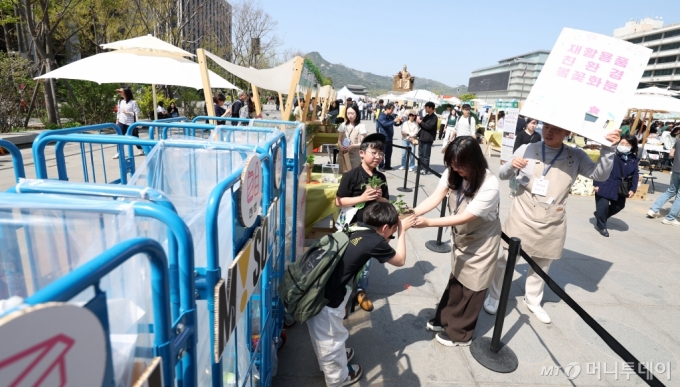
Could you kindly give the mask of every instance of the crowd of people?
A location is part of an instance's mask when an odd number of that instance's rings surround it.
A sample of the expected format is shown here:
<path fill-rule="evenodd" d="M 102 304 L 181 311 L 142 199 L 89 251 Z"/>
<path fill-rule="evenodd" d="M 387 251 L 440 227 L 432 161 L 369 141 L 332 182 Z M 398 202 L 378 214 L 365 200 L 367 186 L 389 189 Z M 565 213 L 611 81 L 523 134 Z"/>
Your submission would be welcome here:
<path fill-rule="evenodd" d="M 544 272 L 548 272 L 553 261 L 562 257 L 567 233 L 567 204 L 571 187 L 579 175 L 592 179 L 595 187 L 595 229 L 608 238 L 607 221 L 623 209 L 638 188 L 639 137 L 631 134 L 626 122 L 605 136 L 611 144 L 600 146 L 598 161 L 593 161 L 583 149 L 563 144 L 572 133 L 562 128 L 526 116 L 518 120 L 512 158 L 501 166 L 497 176 L 490 171 L 476 134 L 478 119 L 489 112 L 472 113 L 469 105 L 447 109 L 437 117 L 434 104 L 426 103 L 421 111 L 378 100 L 376 106 L 376 133 L 368 134 L 360 119 L 367 117 L 357 103 L 347 104 L 345 116 L 339 130 L 341 152 L 348 155 L 350 166 L 340 182 L 335 203 L 340 209 L 338 229 L 357 225 L 361 231 L 351 235 L 352 245 L 332 274 L 333 281 L 328 283 L 324 291 L 330 302 L 319 315 L 310 319 L 310 335 L 328 386 L 346 386 L 359 380 L 363 371 L 358 364 L 347 365 L 355 352 L 344 345 L 349 334 L 341 323 L 351 291 L 352 279 L 357 278 L 357 303 L 369 312 L 373 307 L 368 294 L 369 274 L 372 257 L 382 264 L 401 266 L 407 261 L 404 238 L 408 228 L 449 227 L 451 231 L 451 273 L 434 315 L 424 328 L 435 333 L 435 341 L 447 347 L 466 346 L 470 344 L 480 312 L 497 314 L 507 257 L 507 245 L 501 241 L 501 232 L 521 239 L 523 248 Z M 412 215 L 400 218 L 389 200 L 389 189 L 384 172 L 391 169 L 392 143 L 398 135 L 397 130 L 401 131 L 401 145 L 409 152 L 418 154 L 423 175 L 428 173 L 431 148 L 434 141 L 442 140 L 444 171 L 434 191 L 414 209 Z M 552 320 L 542 304 L 545 283 L 531 267 L 525 278 L 523 305 L 539 322 L 550 324 Z M 680 162 L 672 165 L 670 187 L 653 205 L 648 214 L 651 218 L 659 216 L 659 208 L 675 196 L 675 201 L 663 224 L 680 225 L 677 218 L 680 207 Z M 499 213 L 501 180 L 508 180 L 514 188 L 508 219 L 501 224 Z M 448 216 L 429 218 L 424 216 L 438 206 L 448 197 Z M 407 162 L 404 152 L 399 169 L 415 169 L 413 158 Z M 674 142 L 669 153 L 671 162 L 680 148 L 680 139 L 673 138 Z M 677 136 L 677 130 L 670 124 L 656 130 Z M 387 243 L 397 233 L 396 249 Z M 376 179 L 382 183 L 378 186 L 370 183 Z"/>

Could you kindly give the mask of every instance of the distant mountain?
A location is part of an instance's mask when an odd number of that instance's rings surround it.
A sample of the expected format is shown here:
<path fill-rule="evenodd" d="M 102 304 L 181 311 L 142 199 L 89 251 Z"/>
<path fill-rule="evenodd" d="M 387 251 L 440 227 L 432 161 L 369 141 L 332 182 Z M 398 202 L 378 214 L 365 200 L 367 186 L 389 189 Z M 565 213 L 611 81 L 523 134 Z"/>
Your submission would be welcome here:
<path fill-rule="evenodd" d="M 327 61 L 317 52 L 311 52 L 304 56 L 311 60 L 321 71 L 324 76 L 332 78 L 334 88 L 338 89 L 347 85 L 359 85 L 364 86 L 371 95 L 376 96 L 391 91 L 393 80 L 392 76 L 383 76 L 356 70 L 341 64 L 332 64 Z M 415 89 L 427 89 L 437 94 L 454 95 L 462 94 L 467 92 L 467 86 L 463 85 L 452 87 L 437 81 L 419 77 L 415 75 Z"/>

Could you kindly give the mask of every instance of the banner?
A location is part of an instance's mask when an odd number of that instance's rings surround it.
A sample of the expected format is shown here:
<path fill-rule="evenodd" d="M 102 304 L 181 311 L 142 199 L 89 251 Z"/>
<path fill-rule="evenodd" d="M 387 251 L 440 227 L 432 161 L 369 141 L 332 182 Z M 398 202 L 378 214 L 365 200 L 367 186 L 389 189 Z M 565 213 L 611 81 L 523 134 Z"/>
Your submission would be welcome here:
<path fill-rule="evenodd" d="M 627 111 L 628 103 L 637 87 L 652 51 L 648 48 L 615 38 L 585 31 L 565 28 L 560 35 L 547 60 L 521 111 L 522 115 L 538 119 L 576 133 L 605 145 L 611 145 L 604 137 L 606 133 L 618 128 Z"/>
<path fill-rule="evenodd" d="M 504 107 L 505 114 L 504 123 L 502 130 L 503 134 L 500 161 L 503 164 L 511 159 L 512 157 L 515 140 L 515 133 L 519 114 L 518 101 L 506 103 L 511 107 Z"/>

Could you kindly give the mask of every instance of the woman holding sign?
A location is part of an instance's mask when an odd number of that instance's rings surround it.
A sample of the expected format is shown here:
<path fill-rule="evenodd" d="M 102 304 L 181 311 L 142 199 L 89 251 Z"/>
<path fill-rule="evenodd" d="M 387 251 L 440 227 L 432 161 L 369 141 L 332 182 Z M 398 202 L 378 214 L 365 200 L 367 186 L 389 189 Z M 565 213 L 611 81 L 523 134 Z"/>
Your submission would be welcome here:
<path fill-rule="evenodd" d="M 499 169 L 499 178 L 506 181 L 514 175 L 519 184 L 516 196 L 511 204 L 510 213 L 503 228 L 507 236 L 521 239 L 522 248 L 538 265 L 546 273 L 552 261 L 561 257 L 566 238 L 566 203 L 571 186 L 578 175 L 582 175 L 597 181 L 606 180 L 611 172 L 614 160 L 616 146 L 620 139 L 620 128 L 609 133 L 604 137 L 613 144 L 601 147 L 600 157 L 597 163 L 593 162 L 583 150 L 566 146 L 562 142 L 570 132 L 544 121 L 543 134 L 543 141 L 524 145 L 514 152 L 513 158 Z M 541 322 L 548 324 L 552 321 L 541 305 L 543 294 L 544 282 L 530 267 L 526 280 L 524 304 Z M 507 260 L 504 250 L 507 244 L 504 249 L 500 249 L 494 278 L 484 304 L 484 309 L 491 314 L 495 314 L 498 307 L 503 278 Z"/>
<path fill-rule="evenodd" d="M 356 108 L 350 105 L 346 111 L 346 116 L 345 121 L 338 129 L 339 137 L 338 141 L 342 156 L 343 166 L 344 164 L 343 173 L 361 165 L 361 159 L 359 152 L 361 143 L 367 132 L 364 124 L 360 123 L 360 117 Z M 349 160 L 349 165 L 346 164 Z"/>

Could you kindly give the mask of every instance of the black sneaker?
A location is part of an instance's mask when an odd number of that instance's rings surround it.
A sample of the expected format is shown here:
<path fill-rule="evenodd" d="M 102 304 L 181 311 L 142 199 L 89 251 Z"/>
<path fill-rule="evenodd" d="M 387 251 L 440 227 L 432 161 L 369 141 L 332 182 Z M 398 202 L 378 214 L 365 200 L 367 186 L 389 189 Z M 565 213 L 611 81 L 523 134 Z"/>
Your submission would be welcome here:
<path fill-rule="evenodd" d="M 437 333 L 435 337 L 438 342 L 443 345 L 449 347 L 465 346 L 469 346 L 471 342 L 471 340 L 466 342 L 455 342 L 451 339 L 450 338 L 445 331 L 444 331 Z"/>
<path fill-rule="evenodd" d="M 351 361 L 354 356 L 355 352 L 353 349 L 348 347 L 347 349 L 346 347 L 347 362 Z"/>
<path fill-rule="evenodd" d="M 436 324 L 435 321 L 434 317 L 433 319 L 429 320 L 426 325 L 426 329 L 433 332 L 441 332 L 444 330 L 442 326 L 440 324 Z"/>
<path fill-rule="evenodd" d="M 352 364 L 354 365 L 348 365 L 349 373 L 348 377 L 347 378 L 340 386 L 348 386 L 353 384 L 357 382 L 360 378 L 362 374 L 362 370 L 361 366 L 357 364 Z"/>

